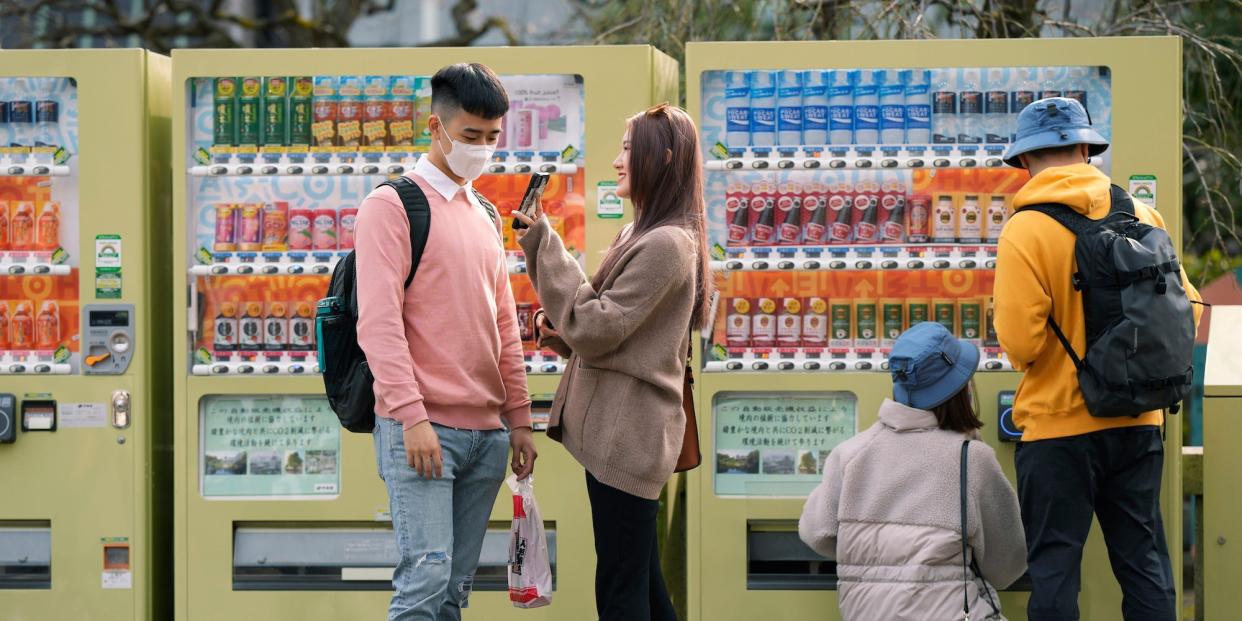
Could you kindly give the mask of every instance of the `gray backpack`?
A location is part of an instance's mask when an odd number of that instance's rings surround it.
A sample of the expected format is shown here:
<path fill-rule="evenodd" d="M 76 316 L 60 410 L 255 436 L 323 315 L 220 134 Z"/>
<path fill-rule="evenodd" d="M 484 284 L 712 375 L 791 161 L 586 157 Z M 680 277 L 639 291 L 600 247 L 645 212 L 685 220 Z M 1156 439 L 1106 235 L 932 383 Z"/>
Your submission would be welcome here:
<path fill-rule="evenodd" d="M 1167 231 L 1142 223 L 1137 219 L 1130 196 L 1118 186 L 1112 185 L 1110 214 L 1099 220 L 1092 220 L 1061 204 L 1040 204 L 1022 208 L 1046 214 L 1077 235 L 1075 254 L 1077 269 L 1072 281 L 1076 290 L 1082 291 L 1086 323 L 1086 352 L 1080 358 L 1057 323 L 1049 316 L 1049 324 L 1077 368 L 1080 385 L 1089 412 L 1096 417 L 1137 416 L 1145 412 L 1167 408 L 1174 412 L 1189 392 L 1193 376 L 1192 358 L 1196 331 L 1191 304 L 1181 281 L 1179 262 Z"/>

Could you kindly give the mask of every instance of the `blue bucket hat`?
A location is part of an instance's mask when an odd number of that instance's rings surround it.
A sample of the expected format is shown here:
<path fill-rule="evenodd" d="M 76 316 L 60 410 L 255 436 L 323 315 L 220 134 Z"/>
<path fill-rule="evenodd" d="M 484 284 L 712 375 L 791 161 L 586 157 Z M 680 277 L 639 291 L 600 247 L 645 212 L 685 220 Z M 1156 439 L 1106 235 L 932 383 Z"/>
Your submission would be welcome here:
<path fill-rule="evenodd" d="M 1089 144 L 1089 154 L 1093 156 L 1102 153 L 1108 149 L 1110 142 L 1092 128 L 1090 116 L 1078 100 L 1062 97 L 1052 97 L 1033 102 L 1020 111 L 1015 140 L 1004 156 L 1004 161 L 1012 167 L 1023 168 L 1018 156 L 1040 149 L 1078 144 Z"/>
<path fill-rule="evenodd" d="M 966 386 L 977 369 L 980 356 L 979 351 L 973 344 L 956 338 L 942 325 L 936 322 L 921 322 L 908 329 L 896 340 L 890 355 L 890 371 L 894 384 L 894 397 L 896 401 L 918 409 L 929 410 L 947 401 Z"/>

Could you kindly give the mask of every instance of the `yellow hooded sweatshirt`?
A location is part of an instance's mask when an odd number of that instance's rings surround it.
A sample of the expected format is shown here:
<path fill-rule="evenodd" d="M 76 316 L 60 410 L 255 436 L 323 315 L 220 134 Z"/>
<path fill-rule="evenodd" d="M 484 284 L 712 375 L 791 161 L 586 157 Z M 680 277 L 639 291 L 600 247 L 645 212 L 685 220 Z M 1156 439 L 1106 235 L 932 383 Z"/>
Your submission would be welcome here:
<path fill-rule="evenodd" d="M 1076 270 L 1074 234 L 1043 213 L 1015 212 L 1000 236 L 994 291 L 994 324 L 1001 345 L 1014 367 L 1025 372 L 1015 397 L 1014 421 L 1023 431 L 1024 442 L 1080 435 L 1113 428 L 1163 424 L 1162 411 L 1148 412 L 1137 417 L 1099 418 L 1089 415 L 1080 390 L 1075 367 L 1048 324 L 1049 314 L 1056 320 L 1080 356 L 1086 349 L 1085 322 L 1082 294 L 1073 288 L 1070 277 Z M 1015 196 L 1014 209 L 1041 203 L 1061 203 L 1092 219 L 1102 219 L 1110 210 L 1110 179 L 1094 166 L 1083 164 L 1048 168 L 1030 179 Z M 1162 215 L 1134 199 L 1135 214 L 1143 223 L 1164 228 Z M 1201 301 L 1201 297 L 1187 280 L 1183 270 L 1181 278 L 1190 300 Z M 1197 327 L 1202 307 L 1194 304 L 1194 316 Z"/>

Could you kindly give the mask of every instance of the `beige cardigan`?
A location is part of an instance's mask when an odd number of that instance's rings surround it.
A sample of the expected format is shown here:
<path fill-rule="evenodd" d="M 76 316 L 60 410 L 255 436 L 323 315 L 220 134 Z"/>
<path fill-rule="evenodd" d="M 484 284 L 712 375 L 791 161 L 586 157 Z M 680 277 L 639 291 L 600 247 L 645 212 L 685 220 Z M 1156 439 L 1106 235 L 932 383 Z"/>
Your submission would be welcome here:
<path fill-rule="evenodd" d="M 682 408 L 685 356 L 689 343 L 689 323 L 694 304 L 697 245 L 689 233 L 678 226 L 664 226 L 645 233 L 620 259 L 597 293 L 576 260 L 565 251 L 562 241 L 544 219 L 535 224 L 521 242 L 526 255 L 528 272 L 546 314 L 567 347 L 560 352 L 571 354 L 552 407 L 548 436 L 558 441 L 600 482 L 638 497 L 655 500 L 675 469 L 684 436 L 685 420 Z"/>

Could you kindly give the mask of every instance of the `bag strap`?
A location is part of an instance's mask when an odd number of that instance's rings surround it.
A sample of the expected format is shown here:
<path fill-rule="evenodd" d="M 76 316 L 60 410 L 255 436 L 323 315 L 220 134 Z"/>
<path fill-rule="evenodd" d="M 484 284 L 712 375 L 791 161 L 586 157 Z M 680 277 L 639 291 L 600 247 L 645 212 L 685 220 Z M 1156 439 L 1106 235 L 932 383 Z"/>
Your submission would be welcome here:
<path fill-rule="evenodd" d="M 968 480 L 967 475 L 969 447 L 969 439 L 962 441 L 960 463 L 960 516 L 963 563 L 963 599 L 964 605 L 963 612 L 965 621 L 969 621 L 970 615 L 968 586 L 970 582 L 970 571 L 968 558 L 967 527 Z"/>
<path fill-rule="evenodd" d="M 1082 370 L 1084 363 L 1074 350 L 1068 339 L 1056 321 L 1050 314 L 1048 318 L 1048 322 L 1064 349 L 1071 359 L 1076 369 L 1080 371 Z"/>
<path fill-rule="evenodd" d="M 499 221 L 499 217 L 495 207 L 482 193 L 472 186 L 471 189 L 478 202 L 482 205 L 487 215 L 494 225 L 497 225 Z"/>
<path fill-rule="evenodd" d="M 430 207 L 425 195 L 416 183 L 408 177 L 400 176 L 381 183 L 380 186 L 388 186 L 395 190 L 401 200 L 410 224 L 411 258 L 411 267 L 404 283 L 404 288 L 409 288 L 415 276 L 425 249 L 429 233 L 431 217 Z"/>

